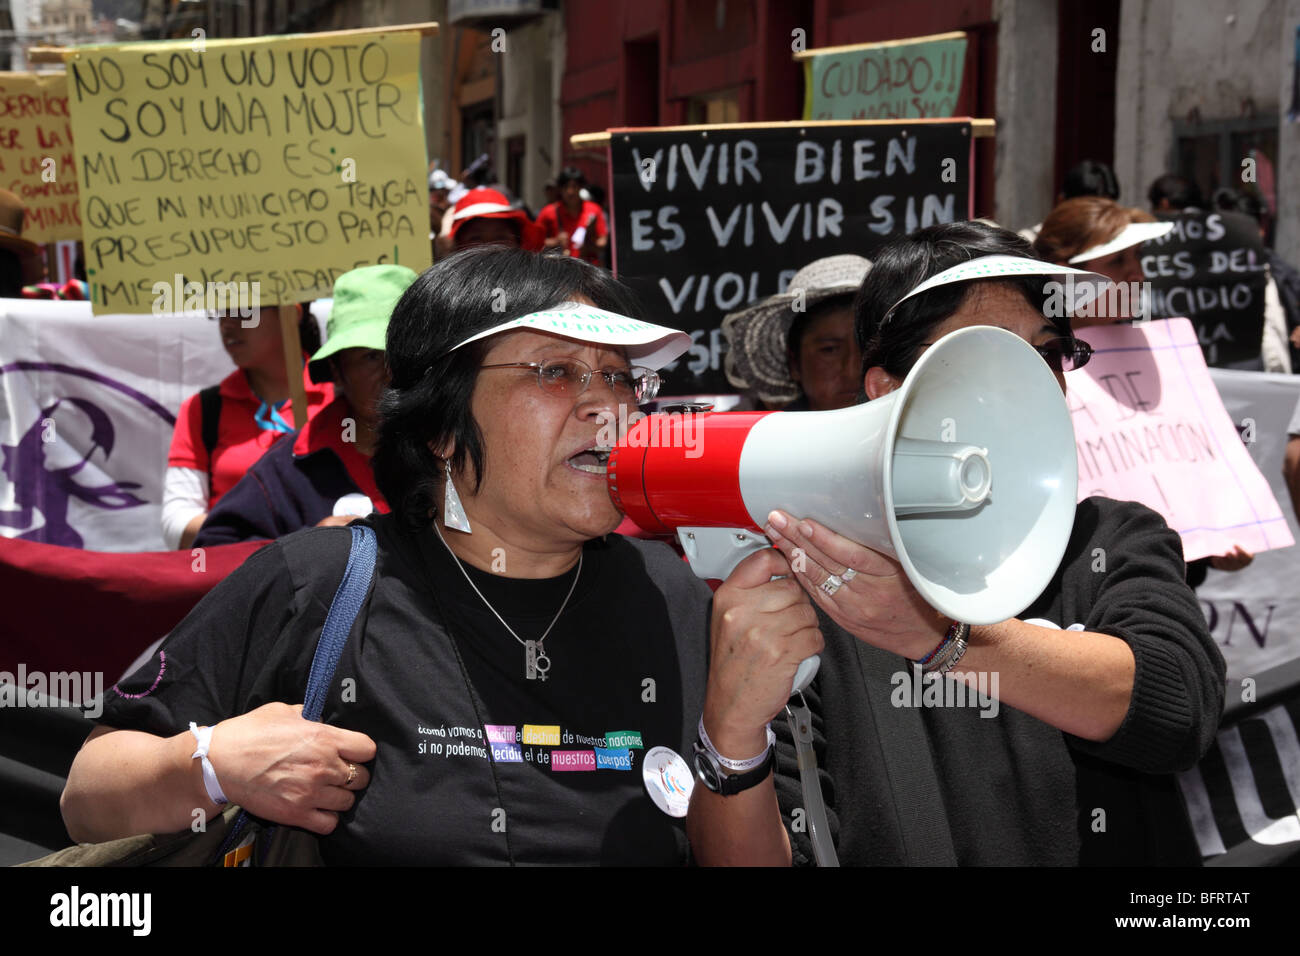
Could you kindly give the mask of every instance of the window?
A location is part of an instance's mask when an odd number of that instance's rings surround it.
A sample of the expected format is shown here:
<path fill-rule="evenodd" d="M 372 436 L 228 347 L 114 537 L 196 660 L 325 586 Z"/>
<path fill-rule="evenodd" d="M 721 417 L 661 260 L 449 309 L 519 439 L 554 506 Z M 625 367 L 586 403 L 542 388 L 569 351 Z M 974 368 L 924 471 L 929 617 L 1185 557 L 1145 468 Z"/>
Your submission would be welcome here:
<path fill-rule="evenodd" d="M 461 163 L 462 170 L 468 167 L 483 154 L 490 152 L 494 136 L 495 122 L 493 101 L 489 100 L 481 103 L 467 105 L 461 109 L 462 122 Z"/>
<path fill-rule="evenodd" d="M 508 188 L 516 198 L 522 198 L 523 194 L 524 163 L 526 150 L 526 136 L 520 135 L 511 137 L 506 140 L 506 175 L 505 182 Z"/>
<path fill-rule="evenodd" d="M 692 97 L 687 101 L 686 116 L 686 123 L 690 125 L 731 123 L 740 122 L 739 99 L 739 90 L 734 88 L 730 90 L 716 92 Z"/>
<path fill-rule="evenodd" d="M 1215 189 L 1226 186 L 1251 194 L 1260 199 L 1266 209 L 1267 244 L 1271 245 L 1277 208 L 1277 187 L 1275 172 L 1278 153 L 1278 131 L 1276 119 L 1252 118 L 1234 120 L 1175 124 L 1173 169 L 1197 184 L 1209 205 Z M 1243 162 L 1246 158 L 1252 160 L 1254 182 L 1243 181 Z"/>

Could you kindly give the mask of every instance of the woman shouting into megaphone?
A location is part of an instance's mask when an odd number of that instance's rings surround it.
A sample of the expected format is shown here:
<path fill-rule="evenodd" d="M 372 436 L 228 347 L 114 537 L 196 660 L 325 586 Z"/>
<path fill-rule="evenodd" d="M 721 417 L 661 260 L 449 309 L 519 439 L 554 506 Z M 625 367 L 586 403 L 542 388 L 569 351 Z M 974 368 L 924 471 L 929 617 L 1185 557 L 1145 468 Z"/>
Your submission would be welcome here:
<path fill-rule="evenodd" d="M 825 645 L 820 673 L 803 694 L 808 719 L 795 722 L 812 742 L 834 855 L 843 863 L 999 865 L 1200 864 L 1200 853 L 1172 774 L 1196 764 L 1214 739 L 1223 703 L 1224 663 L 1185 576 L 1180 540 L 1158 514 L 1137 503 L 1091 497 L 1078 504 L 1065 553 L 1045 590 L 1017 618 L 977 627 L 943 617 L 929 606 L 898 562 L 799 515 L 773 511 L 764 529 L 818 609 Z M 1010 232 L 974 221 L 931 227 L 883 246 L 855 299 L 855 332 L 863 354 L 863 388 L 868 402 L 898 389 L 927 350 L 947 334 L 972 326 L 1000 326 L 1034 346 L 1065 391 L 1064 372 L 1086 363 L 1091 352 L 1045 304 L 1046 288 L 1059 267 L 1031 261 L 1029 245 Z M 694 854 L 703 863 L 803 863 L 813 858 L 791 731 L 777 720 L 774 781 L 731 795 L 697 786 L 688 820 Z M 774 648 L 715 634 L 703 725 L 720 754 L 734 759 L 755 751 L 767 733 L 744 703 L 788 686 L 789 671 Z M 1026 398 L 1025 421 L 1036 413 Z"/>

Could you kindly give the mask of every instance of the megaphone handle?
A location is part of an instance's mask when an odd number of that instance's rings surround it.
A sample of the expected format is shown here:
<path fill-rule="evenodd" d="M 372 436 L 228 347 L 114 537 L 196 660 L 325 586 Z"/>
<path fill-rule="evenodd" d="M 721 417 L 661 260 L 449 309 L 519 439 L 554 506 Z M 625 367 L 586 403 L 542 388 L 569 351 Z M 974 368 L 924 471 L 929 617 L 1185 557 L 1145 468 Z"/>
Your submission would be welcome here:
<path fill-rule="evenodd" d="M 681 527 L 677 531 L 679 541 L 694 573 L 700 578 L 725 580 L 740 562 L 753 553 L 771 546 L 766 537 L 743 528 Z M 797 669 L 790 695 L 803 691 L 815 677 L 820 665 L 820 658 L 814 655 L 802 661 Z"/>
<path fill-rule="evenodd" d="M 793 681 L 791 695 L 798 694 L 807 688 L 815 677 L 819 669 L 821 659 L 817 654 L 803 660 L 800 664 Z"/>

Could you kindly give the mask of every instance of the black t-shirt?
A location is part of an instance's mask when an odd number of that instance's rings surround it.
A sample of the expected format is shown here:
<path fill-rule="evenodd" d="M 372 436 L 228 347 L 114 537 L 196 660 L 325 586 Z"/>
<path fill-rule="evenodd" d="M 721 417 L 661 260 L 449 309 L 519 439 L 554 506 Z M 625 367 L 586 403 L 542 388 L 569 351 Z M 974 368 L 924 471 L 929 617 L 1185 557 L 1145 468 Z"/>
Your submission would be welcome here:
<path fill-rule="evenodd" d="M 330 724 L 366 733 L 378 744 L 370 784 L 321 847 L 326 863 L 471 864 L 487 863 L 680 864 L 689 860 L 683 819 L 669 816 L 650 799 L 642 779 L 642 759 L 656 745 L 687 755 L 702 705 L 707 659 L 709 590 L 667 546 L 614 536 L 587 543 L 577 587 L 544 645 L 552 664 L 546 680 L 526 680 L 524 650 L 472 590 L 433 532 L 406 533 L 391 516 L 371 516 L 380 548 L 374 583 L 339 663 L 322 718 Z M 102 724 L 168 735 L 248 711 L 270 701 L 302 702 L 314 647 L 347 558 L 350 535 L 338 528 L 308 530 L 279 540 L 256 554 L 208 595 L 177 628 L 153 659 L 107 695 Z M 477 587 L 523 640 L 540 638 L 574 583 L 575 570 L 552 580 L 520 580 L 467 568 Z"/>

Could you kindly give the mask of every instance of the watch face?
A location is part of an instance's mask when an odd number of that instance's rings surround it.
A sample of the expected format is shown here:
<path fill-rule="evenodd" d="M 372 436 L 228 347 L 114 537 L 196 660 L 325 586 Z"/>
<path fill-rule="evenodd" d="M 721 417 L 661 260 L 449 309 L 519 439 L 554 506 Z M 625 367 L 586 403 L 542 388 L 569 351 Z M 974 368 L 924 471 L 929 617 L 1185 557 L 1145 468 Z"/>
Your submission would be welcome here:
<path fill-rule="evenodd" d="M 710 790 L 714 792 L 719 792 L 721 788 L 721 781 L 718 773 L 705 752 L 697 750 L 694 755 L 694 762 L 697 773 L 702 783 Z"/>

